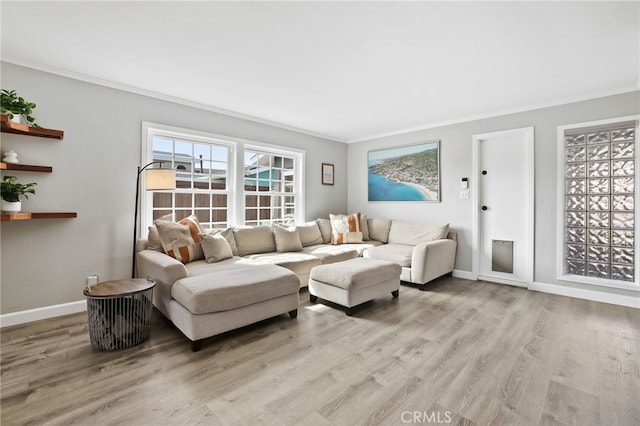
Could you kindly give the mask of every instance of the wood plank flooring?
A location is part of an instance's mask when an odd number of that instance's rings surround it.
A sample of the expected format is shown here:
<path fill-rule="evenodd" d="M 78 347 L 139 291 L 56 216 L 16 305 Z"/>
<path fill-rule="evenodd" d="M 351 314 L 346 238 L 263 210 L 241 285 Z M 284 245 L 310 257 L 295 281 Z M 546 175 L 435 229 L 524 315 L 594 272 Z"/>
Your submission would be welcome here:
<path fill-rule="evenodd" d="M 368 303 L 350 318 L 334 306 L 323 303 L 310 306 L 307 292 L 301 292 L 298 319 L 289 319 L 288 314 L 206 340 L 201 352 L 192 353 L 187 339 L 155 310 L 150 339 L 138 346 L 117 352 L 94 352 L 90 346 L 85 313 L 1 329 L 0 418 L 2 425 L 78 424 L 83 425 L 389 425 L 418 424 L 517 425 L 640 425 L 640 310 L 540 293 L 509 286 L 450 278 L 437 280 L 426 292 L 402 285 L 399 299 L 384 298 Z"/>

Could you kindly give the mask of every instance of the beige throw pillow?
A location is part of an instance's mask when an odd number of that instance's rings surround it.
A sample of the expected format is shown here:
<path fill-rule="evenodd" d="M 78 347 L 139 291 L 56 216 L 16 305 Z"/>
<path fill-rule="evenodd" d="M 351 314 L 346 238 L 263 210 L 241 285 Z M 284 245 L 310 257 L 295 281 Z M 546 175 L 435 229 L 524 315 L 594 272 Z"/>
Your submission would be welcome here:
<path fill-rule="evenodd" d="M 202 233 L 202 229 L 197 218 L 193 215 L 181 220 L 177 223 L 159 220 L 155 222 L 164 252 L 168 255 L 175 258 L 183 263 L 187 263 L 204 258 L 200 242 L 199 234 Z"/>
<path fill-rule="evenodd" d="M 276 249 L 277 252 L 294 252 L 301 251 L 303 247 L 297 228 L 290 228 L 279 225 L 273 225 L 273 231 L 275 239 Z"/>
<path fill-rule="evenodd" d="M 324 242 L 323 237 L 317 222 L 314 221 L 295 226 L 298 231 L 303 248 L 312 245 L 323 244 Z"/>
<path fill-rule="evenodd" d="M 231 247 L 226 238 L 220 233 L 203 233 L 205 234 L 200 234 L 201 244 L 205 259 L 207 263 L 215 263 L 225 259 L 231 258 L 233 255 Z"/>
<path fill-rule="evenodd" d="M 158 231 L 155 225 L 153 225 L 148 227 L 147 248 L 149 249 L 163 252 L 162 243 L 159 236 Z M 156 220 L 172 221 L 172 214 L 168 214 L 161 217 Z"/>
<path fill-rule="evenodd" d="M 325 218 L 317 218 L 316 221 L 321 232 L 322 237 L 324 245 L 325 244 L 329 244 L 331 241 L 331 235 L 332 231 L 331 224 L 330 220 Z"/>

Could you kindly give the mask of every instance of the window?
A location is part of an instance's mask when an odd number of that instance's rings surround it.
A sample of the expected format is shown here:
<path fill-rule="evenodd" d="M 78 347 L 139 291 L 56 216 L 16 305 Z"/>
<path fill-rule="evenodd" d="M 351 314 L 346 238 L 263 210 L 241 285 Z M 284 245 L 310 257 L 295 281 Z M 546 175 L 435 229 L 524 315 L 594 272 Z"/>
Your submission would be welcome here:
<path fill-rule="evenodd" d="M 143 164 L 153 161 L 162 161 L 162 167 L 172 167 L 176 173 L 176 190 L 146 193 L 142 206 L 142 230 L 160 218 L 169 214 L 175 220 L 194 214 L 205 228 L 222 228 L 234 225 L 266 225 L 278 223 L 289 224 L 304 221 L 304 202 L 302 194 L 304 170 L 304 152 L 297 150 L 156 124 L 143 123 Z M 243 159 L 239 163 L 236 158 Z"/>
<path fill-rule="evenodd" d="M 636 121 L 614 121 L 586 127 L 563 128 L 560 135 L 562 142 L 562 248 L 561 279 L 594 284 L 600 284 L 621 287 L 637 282 L 636 195 L 637 191 L 635 174 L 636 154 Z"/>
<path fill-rule="evenodd" d="M 227 211 L 229 196 L 229 191 L 227 186 L 229 169 L 230 147 L 212 142 L 207 143 L 199 142 L 183 138 L 152 135 L 152 161 L 161 161 L 176 171 L 176 191 L 153 192 L 152 211 L 153 221 L 168 214 L 177 219 L 194 214 L 204 228 L 224 227 L 228 225 Z"/>
<path fill-rule="evenodd" d="M 245 205 L 245 224 L 249 225 L 282 224 L 295 224 L 296 197 L 295 157 L 277 154 L 271 154 L 263 151 L 251 150 L 246 150 L 244 154 L 244 183 Z"/>

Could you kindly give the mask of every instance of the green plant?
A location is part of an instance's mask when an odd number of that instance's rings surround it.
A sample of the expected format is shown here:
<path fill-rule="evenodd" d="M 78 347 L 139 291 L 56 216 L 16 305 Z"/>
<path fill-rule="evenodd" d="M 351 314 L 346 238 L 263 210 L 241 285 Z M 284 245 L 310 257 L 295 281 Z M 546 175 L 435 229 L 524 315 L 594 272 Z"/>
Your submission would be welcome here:
<path fill-rule="evenodd" d="M 22 115 L 30 126 L 36 127 L 40 127 L 35 121 L 34 117 L 31 115 L 36 104 L 27 101 L 23 98 L 17 95 L 16 90 L 10 90 L 2 89 L 0 92 L 0 109 L 2 113 L 7 114 L 11 119 L 16 115 Z"/>
<path fill-rule="evenodd" d="M 16 202 L 20 201 L 19 197 L 22 196 L 28 198 L 27 194 L 35 194 L 35 191 L 32 187 L 38 184 L 35 183 L 23 184 L 18 183 L 16 176 L 5 176 L 0 184 L 0 194 L 2 199 L 8 202 Z"/>

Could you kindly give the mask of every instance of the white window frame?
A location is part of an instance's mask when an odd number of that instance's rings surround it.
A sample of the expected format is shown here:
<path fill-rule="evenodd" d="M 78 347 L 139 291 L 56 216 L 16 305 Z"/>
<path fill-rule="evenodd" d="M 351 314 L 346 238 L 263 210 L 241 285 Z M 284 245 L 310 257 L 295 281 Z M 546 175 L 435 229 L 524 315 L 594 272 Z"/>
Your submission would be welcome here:
<path fill-rule="evenodd" d="M 601 120 L 557 126 L 557 234 L 556 257 L 556 278 L 560 281 L 570 282 L 636 291 L 640 292 L 640 203 L 640 153 L 640 124 L 640 114 Z M 564 274 L 564 247 L 565 225 L 564 221 L 565 191 L 565 130 L 604 125 L 633 120 L 637 120 L 635 131 L 635 185 L 634 192 L 635 196 L 634 225 L 635 236 L 634 241 L 634 282 L 630 282 L 592 277 Z"/>
<path fill-rule="evenodd" d="M 305 173 L 305 151 L 298 149 L 206 132 L 149 122 L 142 122 L 141 166 L 151 162 L 153 158 L 153 137 L 157 136 L 181 139 L 198 143 L 210 143 L 229 147 L 227 197 L 227 221 L 229 226 L 244 224 L 245 211 L 244 176 L 244 150 L 256 150 L 272 154 L 283 155 L 294 158 L 294 169 L 295 219 L 296 223 L 304 223 L 305 211 L 304 177 Z M 141 201 L 141 225 L 140 230 L 142 238 L 146 237 L 146 229 L 153 224 L 152 209 L 152 191 L 142 191 Z M 141 176 L 141 188 L 144 188 L 144 176 Z"/>

